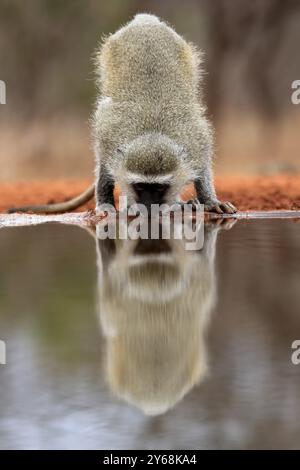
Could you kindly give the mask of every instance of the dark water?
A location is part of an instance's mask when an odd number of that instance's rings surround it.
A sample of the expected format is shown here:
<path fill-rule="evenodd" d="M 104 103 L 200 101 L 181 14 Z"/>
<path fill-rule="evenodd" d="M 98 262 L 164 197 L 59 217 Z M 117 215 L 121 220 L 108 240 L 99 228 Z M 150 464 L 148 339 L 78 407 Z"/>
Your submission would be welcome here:
<path fill-rule="evenodd" d="M 231 230 L 220 230 L 214 226 L 206 228 L 204 249 L 200 252 L 185 253 L 179 242 L 166 246 L 156 245 L 138 246 L 133 242 L 96 242 L 91 234 L 80 228 L 55 225 L 0 230 L 0 338 L 6 342 L 6 365 L 0 365 L 0 449 L 163 449 L 300 448 L 300 367 L 291 362 L 291 343 L 300 336 L 300 224 L 289 221 L 262 221 L 237 222 Z"/>

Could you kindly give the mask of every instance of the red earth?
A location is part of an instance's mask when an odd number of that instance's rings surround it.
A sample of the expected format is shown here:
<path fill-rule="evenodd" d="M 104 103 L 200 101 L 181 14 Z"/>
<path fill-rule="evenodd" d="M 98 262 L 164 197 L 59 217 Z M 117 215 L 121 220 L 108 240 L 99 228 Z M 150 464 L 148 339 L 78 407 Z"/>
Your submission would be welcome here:
<path fill-rule="evenodd" d="M 223 176 L 216 177 L 216 188 L 219 199 L 232 202 L 240 211 L 251 210 L 257 211 L 262 210 L 300 210 L 300 175 L 255 176 Z M 91 181 L 83 180 L 75 181 L 67 180 L 49 181 L 4 182 L 0 184 L 0 212 L 5 213 L 8 208 L 31 204 L 39 204 L 59 202 L 65 201 L 77 195 L 86 189 Z M 193 194 L 193 187 L 187 187 L 182 196 L 185 199 L 189 199 Z M 78 211 L 82 211 L 94 208 L 94 199 L 87 204 L 79 208 Z M 119 191 L 118 187 L 115 193 L 117 199 Z"/>

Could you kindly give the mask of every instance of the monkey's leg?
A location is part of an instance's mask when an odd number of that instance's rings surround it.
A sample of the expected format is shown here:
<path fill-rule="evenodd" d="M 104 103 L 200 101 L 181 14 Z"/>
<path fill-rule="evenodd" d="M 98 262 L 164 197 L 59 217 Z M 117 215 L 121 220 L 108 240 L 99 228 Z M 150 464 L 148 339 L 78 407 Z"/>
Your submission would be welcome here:
<path fill-rule="evenodd" d="M 194 181 L 197 196 L 197 200 L 199 204 L 204 204 L 205 211 L 210 212 L 223 213 L 227 213 L 231 214 L 237 212 L 237 210 L 233 204 L 229 202 L 223 202 L 218 200 L 215 191 L 213 181 L 211 169 L 207 169 L 203 171 L 201 176 Z"/>
<path fill-rule="evenodd" d="M 99 210 L 101 205 L 108 204 L 115 206 L 114 197 L 114 189 L 115 183 L 106 168 L 103 162 L 100 166 L 96 188 L 96 194 L 97 210 Z"/>

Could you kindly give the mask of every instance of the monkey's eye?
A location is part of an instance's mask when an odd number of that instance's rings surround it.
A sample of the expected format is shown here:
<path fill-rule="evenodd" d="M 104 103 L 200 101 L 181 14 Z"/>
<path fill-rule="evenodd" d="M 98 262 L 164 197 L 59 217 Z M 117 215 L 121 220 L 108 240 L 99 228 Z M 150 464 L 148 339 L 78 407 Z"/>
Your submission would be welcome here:
<path fill-rule="evenodd" d="M 132 186 L 135 191 L 137 195 L 148 194 L 159 194 L 160 196 L 164 195 L 169 188 L 169 184 L 149 183 L 133 183 Z"/>
<path fill-rule="evenodd" d="M 137 183 L 133 184 L 133 186 L 134 190 L 138 192 L 146 190 L 145 189 L 145 184 L 141 183 Z"/>

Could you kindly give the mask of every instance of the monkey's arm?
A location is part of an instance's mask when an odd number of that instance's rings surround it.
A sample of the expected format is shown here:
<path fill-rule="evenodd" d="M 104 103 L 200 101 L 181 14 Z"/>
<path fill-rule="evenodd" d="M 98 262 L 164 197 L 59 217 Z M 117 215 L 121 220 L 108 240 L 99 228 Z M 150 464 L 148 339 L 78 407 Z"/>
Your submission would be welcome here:
<path fill-rule="evenodd" d="M 115 183 L 106 168 L 103 162 L 101 162 L 100 167 L 98 171 L 98 175 L 96 187 L 96 195 L 97 209 L 99 209 L 100 205 L 105 204 L 110 204 L 114 207 L 114 189 Z"/>
<path fill-rule="evenodd" d="M 60 203 L 41 205 L 33 205 L 21 207 L 13 208 L 9 209 L 8 213 L 22 212 L 45 213 L 61 213 L 69 211 L 76 209 L 84 204 L 90 200 L 95 194 L 95 187 L 93 183 L 87 190 L 78 196 L 68 201 Z"/>
<path fill-rule="evenodd" d="M 207 166 L 202 172 L 200 176 L 194 180 L 195 189 L 196 189 L 197 198 L 200 204 L 204 204 L 205 211 L 211 212 L 224 213 L 235 213 L 237 210 L 234 205 L 229 202 L 222 202 L 218 200 L 216 194 L 214 186 L 212 173 L 211 169 Z"/>

